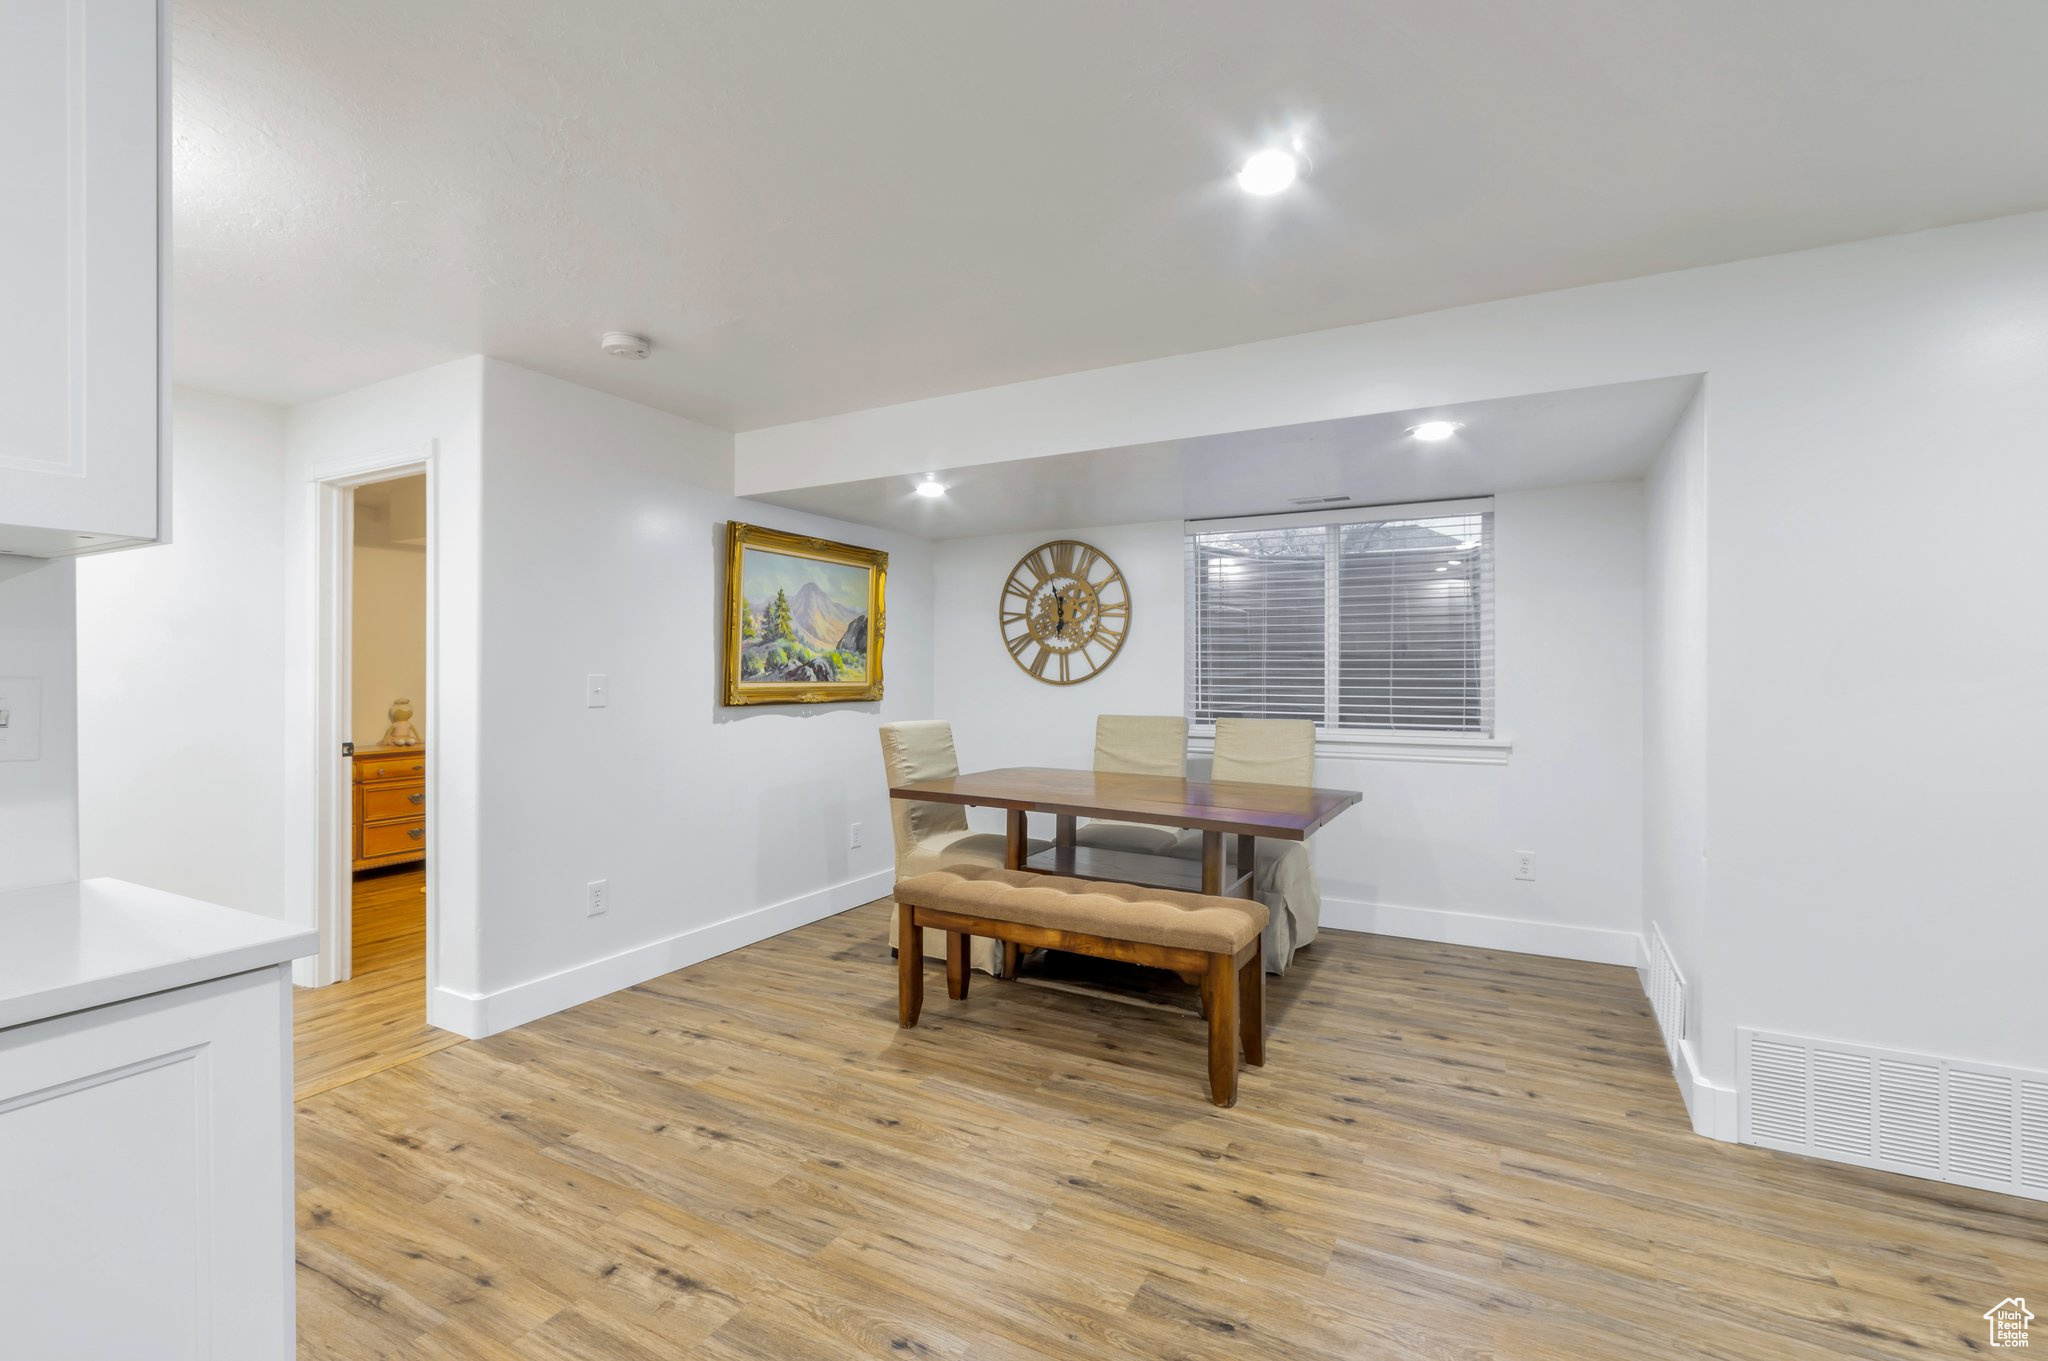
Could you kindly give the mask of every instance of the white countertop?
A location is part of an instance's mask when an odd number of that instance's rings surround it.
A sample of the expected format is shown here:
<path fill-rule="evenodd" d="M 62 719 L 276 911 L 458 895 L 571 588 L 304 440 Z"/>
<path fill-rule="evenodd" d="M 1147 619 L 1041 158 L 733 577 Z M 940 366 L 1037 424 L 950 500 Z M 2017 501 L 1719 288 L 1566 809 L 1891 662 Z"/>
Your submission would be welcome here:
<path fill-rule="evenodd" d="M 0 1029 L 268 966 L 316 952 L 319 936 L 313 929 L 108 878 L 0 892 Z"/>

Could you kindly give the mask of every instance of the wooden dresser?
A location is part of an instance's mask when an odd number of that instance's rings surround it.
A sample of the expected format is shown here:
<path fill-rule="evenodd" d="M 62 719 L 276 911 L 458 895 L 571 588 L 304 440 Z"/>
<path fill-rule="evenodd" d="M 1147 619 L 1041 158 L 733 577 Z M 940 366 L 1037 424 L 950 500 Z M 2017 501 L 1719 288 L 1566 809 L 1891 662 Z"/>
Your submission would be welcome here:
<path fill-rule="evenodd" d="M 425 750 L 423 746 L 358 748 L 353 757 L 353 869 L 360 870 L 419 862 L 426 857 L 425 792 Z"/>

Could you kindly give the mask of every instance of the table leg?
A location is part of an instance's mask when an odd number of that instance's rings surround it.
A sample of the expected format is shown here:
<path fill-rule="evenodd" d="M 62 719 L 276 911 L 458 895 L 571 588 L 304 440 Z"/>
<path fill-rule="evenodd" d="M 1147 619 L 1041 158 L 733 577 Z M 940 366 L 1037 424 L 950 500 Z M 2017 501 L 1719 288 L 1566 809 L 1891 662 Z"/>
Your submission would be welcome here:
<path fill-rule="evenodd" d="M 1254 885 L 1256 866 L 1255 837 L 1241 834 L 1236 837 L 1235 858 L 1235 873 L 1244 878 L 1243 895 L 1248 898 L 1256 898 Z"/>
<path fill-rule="evenodd" d="M 1061 873 L 1071 874 L 1074 868 L 1076 841 L 1077 817 L 1070 815 L 1057 815 L 1055 821 L 1056 831 L 1055 835 L 1056 867 Z"/>
<path fill-rule="evenodd" d="M 1204 830 L 1202 834 L 1202 893 L 1215 896 L 1221 893 L 1224 860 L 1223 851 L 1223 834 L 1213 830 Z"/>
<path fill-rule="evenodd" d="M 1022 870 L 1027 848 L 1026 838 L 1027 816 L 1023 809 L 1009 809 L 1006 814 L 1006 839 L 1005 862 L 1007 869 Z"/>

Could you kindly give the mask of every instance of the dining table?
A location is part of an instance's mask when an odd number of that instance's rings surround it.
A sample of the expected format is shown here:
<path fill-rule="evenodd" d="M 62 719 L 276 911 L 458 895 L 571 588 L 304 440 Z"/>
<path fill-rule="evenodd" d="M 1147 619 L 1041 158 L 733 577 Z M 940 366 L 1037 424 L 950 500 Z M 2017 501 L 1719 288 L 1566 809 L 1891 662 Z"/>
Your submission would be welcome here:
<path fill-rule="evenodd" d="M 1258 840 L 1303 841 L 1363 797 L 1360 791 L 1041 767 L 1009 767 L 904 783 L 890 788 L 892 798 L 1006 810 L 1006 865 L 1012 869 L 1094 880 L 1124 882 L 1217 895 L 1253 897 Z M 1079 845 L 1075 839 L 1082 817 L 1201 831 L 1200 859 Z M 1026 834 L 1027 815 L 1035 812 L 1055 817 L 1055 839 L 1050 847 L 1032 853 Z M 1235 838 L 1230 864 L 1225 861 L 1225 837 Z"/>

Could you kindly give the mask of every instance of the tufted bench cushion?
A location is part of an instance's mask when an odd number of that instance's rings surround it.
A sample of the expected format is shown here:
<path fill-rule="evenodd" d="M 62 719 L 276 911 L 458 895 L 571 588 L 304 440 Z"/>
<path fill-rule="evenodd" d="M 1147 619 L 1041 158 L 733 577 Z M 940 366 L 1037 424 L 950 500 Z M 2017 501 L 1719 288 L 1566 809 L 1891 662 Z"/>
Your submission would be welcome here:
<path fill-rule="evenodd" d="M 1270 915 L 1266 905 L 1255 901 L 1122 883 L 1086 880 L 962 863 L 897 882 L 895 899 L 966 915 L 1174 948 L 1233 955 L 1263 933 Z"/>

